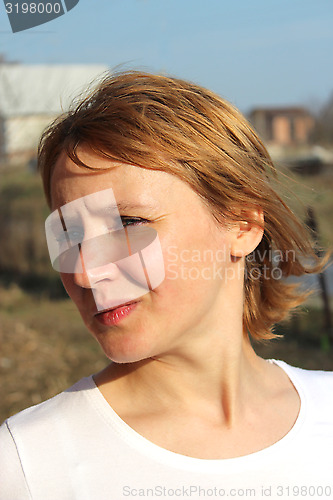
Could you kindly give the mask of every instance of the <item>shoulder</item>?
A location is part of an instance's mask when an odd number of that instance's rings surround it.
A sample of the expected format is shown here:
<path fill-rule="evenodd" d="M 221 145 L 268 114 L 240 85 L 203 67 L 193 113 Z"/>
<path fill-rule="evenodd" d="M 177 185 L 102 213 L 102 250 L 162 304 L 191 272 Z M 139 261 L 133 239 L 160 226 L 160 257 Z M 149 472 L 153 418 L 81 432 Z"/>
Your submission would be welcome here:
<path fill-rule="evenodd" d="M 292 366 L 281 360 L 274 360 L 286 373 L 299 393 L 301 398 L 307 401 L 312 408 L 316 413 L 320 413 L 327 411 L 333 423 L 333 371 L 311 370 L 298 367 Z"/>
<path fill-rule="evenodd" d="M 87 377 L 63 392 L 44 402 L 29 408 L 7 419 L 0 428 L 0 482 L 1 486 L 0 500 L 12 498 L 25 500 L 34 497 L 35 491 L 60 491 L 70 488 L 70 479 L 63 472 L 63 465 L 68 458 L 72 436 L 77 428 L 81 431 L 80 423 L 86 420 L 81 417 L 89 412 L 89 399 L 86 393 L 95 386 L 92 377 Z M 37 494 L 36 498 L 45 498 L 44 493 L 42 497 Z M 60 478 L 64 479 L 64 484 L 62 486 Z M 57 498 L 65 498 L 61 493 Z"/>
<path fill-rule="evenodd" d="M 333 387 L 333 371 L 314 370 L 310 369 L 306 369 L 299 367 L 293 366 L 281 360 L 274 360 L 274 362 L 280 365 L 286 372 L 291 374 L 298 379 L 303 381 L 305 383 L 310 385 L 319 383 L 324 381 L 332 387 Z"/>
<path fill-rule="evenodd" d="M 43 428 L 48 429 L 52 421 L 65 418 L 70 414 L 80 412 L 86 401 L 85 394 L 93 385 L 92 377 L 85 377 L 71 387 L 57 395 L 37 405 L 28 408 L 7 419 L 1 427 L 6 426 L 14 438 L 17 431 L 21 432 L 28 431 L 33 434 L 34 428 L 40 433 Z"/>
<path fill-rule="evenodd" d="M 15 498 L 22 500 L 31 499 L 30 493 L 20 458 L 14 439 L 6 422 L 0 427 L 0 446 L 1 450 L 0 457 L 0 481 L 1 487 L 0 496 L 0 500 L 5 500 Z"/>

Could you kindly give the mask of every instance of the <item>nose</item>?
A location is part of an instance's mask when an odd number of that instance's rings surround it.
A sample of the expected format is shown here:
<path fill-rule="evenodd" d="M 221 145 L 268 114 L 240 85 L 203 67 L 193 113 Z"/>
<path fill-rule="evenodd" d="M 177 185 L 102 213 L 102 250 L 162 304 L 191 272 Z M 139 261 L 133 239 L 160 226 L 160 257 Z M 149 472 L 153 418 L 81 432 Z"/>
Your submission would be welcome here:
<path fill-rule="evenodd" d="M 102 255 L 97 255 L 92 248 L 85 248 L 84 243 L 79 245 L 79 254 L 74 271 L 74 281 L 79 287 L 90 289 L 94 289 L 97 285 L 99 283 L 106 280 L 113 281 L 119 278 L 120 274 L 120 271 L 117 264 L 113 262 L 107 261 L 100 256 Z"/>

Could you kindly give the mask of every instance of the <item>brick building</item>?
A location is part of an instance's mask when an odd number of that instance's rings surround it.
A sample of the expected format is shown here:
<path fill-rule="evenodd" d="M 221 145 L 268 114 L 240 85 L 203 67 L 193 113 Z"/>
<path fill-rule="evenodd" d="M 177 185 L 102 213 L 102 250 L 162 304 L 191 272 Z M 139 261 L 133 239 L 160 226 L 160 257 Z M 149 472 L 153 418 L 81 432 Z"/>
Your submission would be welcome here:
<path fill-rule="evenodd" d="M 270 145 L 287 146 L 304 145 L 309 144 L 315 123 L 314 119 L 306 109 L 299 107 L 286 107 L 282 108 L 259 108 L 253 109 L 249 115 L 249 119 L 263 140 Z"/>

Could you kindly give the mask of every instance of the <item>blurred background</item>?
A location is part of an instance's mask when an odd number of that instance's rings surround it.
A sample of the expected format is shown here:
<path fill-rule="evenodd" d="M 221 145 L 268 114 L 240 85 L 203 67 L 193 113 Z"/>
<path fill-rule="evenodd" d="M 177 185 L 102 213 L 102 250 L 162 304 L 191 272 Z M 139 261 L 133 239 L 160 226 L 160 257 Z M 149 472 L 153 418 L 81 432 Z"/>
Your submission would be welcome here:
<path fill-rule="evenodd" d="M 22 409 L 54 395 L 79 379 L 103 368 L 108 363 L 99 347 L 86 330 L 72 304 L 66 297 L 57 273 L 51 269 L 44 234 L 44 221 L 48 214 L 36 168 L 36 151 L 40 135 L 45 126 L 70 105 L 71 99 L 84 90 L 88 84 L 106 72 L 118 69 L 136 69 L 165 73 L 190 80 L 213 90 L 236 105 L 247 117 L 263 139 L 277 165 L 281 182 L 286 186 L 285 199 L 312 230 L 314 237 L 323 248 L 332 247 L 333 183 L 333 67 L 331 63 L 333 44 L 333 5 L 331 0 L 282 0 L 278 2 L 259 0 L 234 2 L 189 0 L 94 0 L 80 0 L 77 6 L 63 16 L 39 27 L 12 34 L 3 3 L 0 10 L 0 421 Z M 332 321 L 333 270 L 330 266 L 324 273 L 305 282 L 317 291 L 299 311 L 275 330 L 284 337 L 265 345 L 255 345 L 257 352 L 265 357 L 279 358 L 300 367 L 333 370 L 333 338 Z"/>

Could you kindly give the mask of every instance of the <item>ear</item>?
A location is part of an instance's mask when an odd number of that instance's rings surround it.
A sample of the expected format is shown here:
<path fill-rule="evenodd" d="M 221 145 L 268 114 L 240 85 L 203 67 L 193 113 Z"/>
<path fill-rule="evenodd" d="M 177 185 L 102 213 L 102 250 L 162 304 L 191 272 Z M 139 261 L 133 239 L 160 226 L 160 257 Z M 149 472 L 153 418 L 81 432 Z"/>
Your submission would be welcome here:
<path fill-rule="evenodd" d="M 244 257 L 252 252 L 258 245 L 263 237 L 264 229 L 263 230 L 264 222 L 264 216 L 262 208 L 244 212 L 244 220 L 235 223 L 231 230 L 233 234 L 231 239 L 230 252 L 231 257 L 237 258 Z"/>

